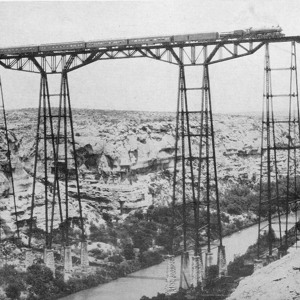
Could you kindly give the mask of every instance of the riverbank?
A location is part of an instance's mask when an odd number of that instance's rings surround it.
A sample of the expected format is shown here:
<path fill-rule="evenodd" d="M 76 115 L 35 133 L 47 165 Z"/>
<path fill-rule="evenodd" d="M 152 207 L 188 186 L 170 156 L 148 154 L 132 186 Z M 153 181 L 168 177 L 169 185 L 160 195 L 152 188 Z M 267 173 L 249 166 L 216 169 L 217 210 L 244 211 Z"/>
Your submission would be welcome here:
<path fill-rule="evenodd" d="M 149 268 L 152 264 L 161 263 L 163 259 L 160 254 L 154 253 L 146 258 L 144 253 L 139 258 L 120 262 L 107 262 L 100 265 L 91 265 L 83 270 L 78 263 L 74 264 L 72 274 L 70 278 L 67 282 L 64 281 L 63 266 L 58 266 L 54 275 L 43 263 L 41 258 L 26 270 L 23 266 L 10 265 L 8 261 L 0 270 L 0 299 L 6 299 L 12 293 L 20 299 L 25 300 L 54 300 L 80 291 L 87 290 L 100 285 L 106 284 L 117 279 L 125 276 L 143 268 Z"/>
<path fill-rule="evenodd" d="M 288 254 L 279 260 L 275 261 L 264 267 L 256 271 L 250 276 L 242 280 L 237 288 L 230 296 L 227 300 L 265 300 L 269 299 L 276 300 L 291 300 L 300 299 L 300 292 L 299 288 L 300 284 L 300 264 L 299 262 L 300 248 L 289 248 Z"/>
<path fill-rule="evenodd" d="M 165 284 L 166 265 L 165 262 L 150 268 L 145 268 L 145 264 L 141 264 L 140 259 L 124 260 L 120 261 L 120 254 L 116 255 L 112 255 L 106 262 L 102 261 L 101 265 L 97 266 L 91 262 L 89 270 L 84 272 L 78 266 L 78 261 L 75 265 L 75 269 L 73 276 L 67 284 L 61 281 L 62 274 L 62 266 L 57 269 L 56 280 L 49 278 L 49 282 L 42 283 L 53 287 L 51 293 L 56 292 L 54 296 L 44 294 L 42 297 L 33 299 L 55 299 L 69 295 L 66 299 L 77 299 L 76 292 L 83 293 L 83 298 L 77 298 L 86 300 L 86 294 L 91 294 L 91 290 L 96 290 L 101 289 L 100 293 L 107 294 L 108 299 L 117 300 L 119 296 L 111 292 L 119 289 L 121 285 L 131 286 L 132 291 L 134 290 L 136 294 L 132 294 L 127 290 L 119 292 L 123 295 L 120 300 L 126 299 L 124 294 L 128 293 L 138 299 L 135 295 L 140 294 L 141 298 L 145 293 L 145 282 L 149 288 L 148 296 L 153 296 L 158 292 L 164 292 Z M 257 225 L 253 225 L 246 224 L 242 230 L 228 235 L 222 240 L 225 246 L 227 258 L 227 262 L 232 261 L 235 255 L 245 253 L 249 245 L 255 242 L 257 238 Z M 177 278 L 179 278 L 180 260 L 178 256 L 177 261 Z M 156 256 L 151 259 L 152 264 L 160 262 L 156 252 Z M 244 246 L 242 241 L 248 241 Z M 143 255 L 143 261 L 145 262 L 145 255 Z M 124 278 L 128 273 L 130 276 Z M 129 300 L 135 299 L 128 297 Z M 22 290 L 28 290 L 28 287 Z M 216 247 L 213 251 L 217 251 Z M 149 250 L 148 253 L 148 258 L 149 260 Z M 216 257 L 216 252 L 213 256 Z M 26 300 L 26 297 L 21 298 Z M 150 253 L 154 253 L 152 250 Z M 26 282 L 26 279 L 22 281 Z"/>
<path fill-rule="evenodd" d="M 204 285 L 194 288 L 192 287 L 186 290 L 180 290 L 176 293 L 168 297 L 164 294 L 159 294 L 151 298 L 142 296 L 141 300 L 194 300 L 205 299 L 218 300 L 222 299 L 237 300 L 266 300 L 270 299 L 283 300 L 281 299 L 294 300 L 299 298 L 300 294 L 298 286 L 300 282 L 300 266 L 297 255 L 294 254 L 295 250 L 299 256 L 300 250 L 297 245 L 297 237 L 295 225 L 288 230 L 287 237 L 287 246 L 283 247 L 273 231 L 272 236 L 273 251 L 271 256 L 268 255 L 269 247 L 269 235 L 265 234 L 260 237 L 258 248 L 258 242 L 250 246 L 245 254 L 235 258 L 233 262 L 228 265 L 228 276 L 222 278 L 218 278 L 218 266 L 213 266 L 208 270 Z M 254 262 L 257 258 L 258 250 L 262 262 L 254 269 Z M 279 285 L 276 281 L 280 281 Z M 286 237 L 283 237 L 284 242 Z M 288 247 L 288 252 L 285 248 Z"/>
<path fill-rule="evenodd" d="M 119 254 L 114 254 L 108 257 L 106 261 L 102 260 L 98 260 L 99 264 L 90 263 L 90 267 L 83 271 L 80 267 L 80 263 L 77 257 L 74 266 L 74 270 L 69 281 L 65 283 L 63 280 L 63 267 L 61 263 L 57 265 L 55 278 L 49 268 L 46 268 L 42 262 L 42 253 L 39 251 L 35 253 L 35 264 L 33 265 L 34 273 L 38 274 L 34 280 L 30 279 L 33 275 L 31 269 L 27 269 L 23 266 L 25 255 L 25 251 L 17 251 L 16 247 L 12 244 L 5 242 L 5 249 L 11 254 L 15 254 L 11 257 L 6 255 L 6 261 L 7 265 L 0 269 L 0 299 L 7 299 L 7 295 L 19 295 L 20 299 L 37 300 L 37 299 L 46 300 L 56 299 L 84 290 L 90 289 L 97 286 L 102 285 L 137 271 L 162 262 L 162 255 L 156 251 L 145 251 L 137 255 L 133 259 L 127 260 Z M 44 272 L 48 276 L 43 276 Z M 126 255 L 133 256 L 128 253 Z M 164 273 L 161 277 L 165 277 Z M 23 262 L 22 264 L 16 262 Z"/>
<path fill-rule="evenodd" d="M 100 285 L 94 288 L 82 291 L 63 298 L 60 300 L 98 300 L 101 294 L 101 300 L 139 300 L 142 296 L 153 297 L 160 293 L 164 293 L 165 289 L 165 279 L 167 267 L 166 260 L 160 264 L 146 269 L 135 272 L 126 277 L 123 277 L 105 284 Z M 253 225 L 249 227 L 224 238 L 223 241 L 226 251 L 227 262 L 233 261 L 235 256 L 244 254 L 247 250 L 249 246 L 253 245 L 257 241 L 258 225 Z M 179 288 L 180 268 L 180 256 L 175 258 L 176 272 L 176 288 Z M 216 260 L 217 248 L 213 248 L 215 262 L 214 260 L 213 264 L 216 264 Z M 266 226 L 268 222 L 263 222 L 261 226 Z M 274 219 L 274 223 L 278 220 Z"/>

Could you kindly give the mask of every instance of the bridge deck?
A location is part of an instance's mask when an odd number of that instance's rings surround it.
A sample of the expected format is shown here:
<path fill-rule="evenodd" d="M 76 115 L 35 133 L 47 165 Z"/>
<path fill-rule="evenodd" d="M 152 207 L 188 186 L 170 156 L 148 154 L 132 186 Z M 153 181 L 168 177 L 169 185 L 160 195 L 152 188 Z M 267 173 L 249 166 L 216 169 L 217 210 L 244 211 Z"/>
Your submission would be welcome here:
<path fill-rule="evenodd" d="M 7 69 L 44 74 L 52 74 L 72 71 L 97 61 L 102 60 L 138 58 L 145 57 L 165 62 L 176 65 L 191 66 L 208 65 L 234 59 L 252 54 L 256 52 L 266 44 L 272 43 L 295 42 L 300 43 L 300 36 L 286 36 L 288 37 L 258 38 L 242 38 L 222 39 L 206 41 L 162 42 L 158 44 L 145 45 L 135 44 L 119 45 L 95 48 L 86 48 L 87 43 L 83 42 L 78 44 L 80 48 L 71 50 L 49 51 L 38 51 L 40 46 L 33 46 L 32 52 L 28 53 L 0 54 L 0 65 Z"/>
<path fill-rule="evenodd" d="M 212 46 L 221 44 L 226 45 L 249 43 L 276 43 L 294 41 L 300 44 L 300 36 L 283 36 L 285 37 L 267 38 L 246 38 L 222 39 L 207 41 L 198 41 L 192 42 L 188 41 L 182 42 L 164 42 L 160 44 L 142 45 L 144 44 L 106 46 L 108 47 L 90 48 L 78 49 L 55 51 L 42 51 L 34 53 L 21 53 L 23 52 L 12 54 L 0 54 L 0 59 L 7 59 L 23 57 L 29 57 L 27 58 L 36 57 L 55 56 L 59 56 L 69 54 L 82 54 L 86 53 L 87 54 L 92 53 L 99 50 L 106 51 L 121 51 L 130 49 L 134 50 L 141 49 L 164 49 L 175 48 L 205 46 Z M 20 46 L 16 46 L 17 49 Z"/>

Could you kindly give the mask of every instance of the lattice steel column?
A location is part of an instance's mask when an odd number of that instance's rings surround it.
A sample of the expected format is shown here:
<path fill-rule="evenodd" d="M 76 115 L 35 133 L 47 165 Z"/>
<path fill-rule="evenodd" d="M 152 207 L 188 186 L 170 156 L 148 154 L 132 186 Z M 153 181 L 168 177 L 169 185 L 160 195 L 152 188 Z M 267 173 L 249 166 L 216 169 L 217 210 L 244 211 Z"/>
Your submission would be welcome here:
<path fill-rule="evenodd" d="M 39 104 L 38 115 L 37 129 L 35 151 L 35 155 L 33 177 L 33 183 L 31 203 L 30 225 L 29 232 L 29 246 L 31 246 L 34 219 L 34 211 L 36 199 L 36 190 L 38 163 L 41 162 L 43 166 L 43 176 L 42 180 L 44 185 L 44 195 L 45 217 L 45 248 L 51 248 L 52 240 L 52 229 L 51 231 L 53 217 L 52 213 L 55 202 L 56 189 L 58 188 L 58 182 L 55 177 L 53 183 L 49 177 L 50 170 L 56 153 L 55 144 L 55 137 L 54 132 L 50 99 L 51 95 L 49 93 L 47 74 L 41 73 Z M 60 221 L 63 222 L 62 216 L 62 212 L 59 188 L 57 193 L 60 211 Z"/>
<path fill-rule="evenodd" d="M 69 231 L 71 219 L 69 215 L 69 204 L 70 199 L 69 192 L 69 186 L 70 180 L 75 180 L 79 212 L 78 220 L 81 231 L 81 239 L 82 245 L 85 245 L 85 240 L 79 184 L 79 182 L 73 124 L 67 72 L 66 69 L 61 75 L 60 93 L 50 94 L 49 92 L 47 75 L 42 71 L 41 76 L 39 104 L 34 167 L 33 184 L 33 189 L 31 203 L 31 217 L 29 237 L 29 247 L 31 243 L 33 229 L 34 211 L 36 200 L 36 188 L 38 164 L 41 160 L 43 167 L 43 176 L 42 181 L 44 185 L 45 223 L 45 253 L 51 253 L 46 249 L 51 249 L 54 234 L 61 234 L 61 243 L 68 255 L 64 255 L 64 264 L 66 267 L 66 272 L 70 271 L 71 252 Z M 58 229 L 54 232 L 54 221 L 57 205 L 60 223 Z M 52 104 L 50 100 L 53 97 L 58 97 L 59 101 L 59 108 L 51 109 Z M 45 263 L 50 263 L 52 268 L 55 261 L 47 259 L 49 255 L 45 255 Z M 86 250 L 85 252 L 83 264 L 88 266 L 88 260 Z M 64 58 L 63 64 L 67 65 Z M 83 246 L 83 251 L 87 249 Z"/>
<path fill-rule="evenodd" d="M 191 111 L 189 108 L 187 93 L 191 91 L 199 92 L 198 103 L 201 103 L 201 95 L 202 87 L 186 87 L 186 80 L 184 65 L 179 65 L 178 95 L 176 125 L 176 135 L 174 175 L 173 190 L 173 203 L 174 217 L 177 218 L 176 212 L 181 220 L 177 226 L 182 226 L 183 236 L 183 249 L 181 262 L 180 283 L 180 288 L 186 288 L 191 284 L 190 280 L 191 274 L 190 265 L 187 258 L 188 253 L 187 250 L 188 244 L 192 245 L 194 241 L 194 255 L 200 259 L 201 251 L 199 244 L 199 203 L 197 197 L 197 169 L 199 164 L 198 149 L 200 134 L 199 128 L 201 111 Z"/>
<path fill-rule="evenodd" d="M 82 212 L 81 198 L 80 194 L 79 181 L 75 143 L 72 113 L 71 106 L 69 89 L 67 72 L 63 72 L 61 78 L 60 100 L 58 114 L 57 142 L 56 143 L 56 156 L 54 161 L 55 173 L 55 177 L 63 181 L 64 183 L 64 196 L 65 206 L 64 227 L 65 245 L 69 246 L 70 241 L 69 236 L 70 221 L 69 212 L 69 186 L 68 184 L 71 179 L 75 180 L 79 210 L 79 224 L 81 231 L 81 242 L 85 241 L 84 228 Z"/>
<path fill-rule="evenodd" d="M 194 244 L 194 260 L 200 260 L 202 265 L 202 256 L 200 244 L 200 233 L 206 233 L 207 241 L 207 249 L 210 254 L 212 239 L 219 238 L 222 249 L 222 254 L 225 254 L 225 250 L 222 244 L 222 237 L 219 202 L 214 135 L 208 66 L 204 64 L 203 71 L 203 79 L 202 86 L 198 87 L 187 87 L 184 65 L 179 65 L 179 86 L 177 107 L 176 130 L 175 160 L 173 190 L 173 202 L 174 214 L 177 218 L 177 212 L 183 220 L 178 226 L 182 225 L 183 237 L 183 256 L 182 261 L 184 261 L 184 256 L 188 246 Z M 196 110 L 190 110 L 187 93 L 189 92 L 199 93 L 198 98 L 196 94 Z M 212 226 L 211 215 L 216 210 L 217 222 L 212 236 Z M 181 278 L 190 277 L 183 265 L 181 270 L 185 274 L 181 274 Z M 193 283 L 202 281 L 202 278 L 193 279 Z M 226 261 L 224 256 L 222 262 Z M 224 270 L 224 263 L 221 268 Z M 204 53 L 206 56 L 206 47 Z M 201 213 L 202 219 L 199 218 Z"/>
<path fill-rule="evenodd" d="M 267 216 L 268 222 L 268 253 L 271 257 L 275 245 L 274 238 L 274 224 L 278 223 L 279 243 L 278 247 L 282 250 L 283 244 L 283 229 L 285 233 L 284 249 L 288 248 L 288 241 L 287 230 L 288 232 L 290 206 L 293 205 L 297 213 L 298 191 L 298 179 L 299 155 L 300 143 L 299 139 L 300 127 L 298 90 L 295 42 L 291 43 L 291 63 L 289 67 L 271 68 L 270 61 L 270 57 L 269 44 L 266 44 L 265 61 L 265 70 L 263 104 L 261 154 L 260 191 L 258 241 L 258 249 L 257 256 L 260 257 L 261 253 L 261 233 L 265 228 L 261 226 L 262 217 Z M 289 86 L 285 86 L 285 93 L 273 93 L 273 89 L 281 85 L 284 78 L 288 78 L 289 75 Z M 279 111 L 277 107 L 284 102 L 285 111 Z M 283 228 L 282 217 L 283 212 L 285 215 L 285 225 Z M 274 221 L 274 216 L 278 217 L 278 222 Z M 279 193 L 283 188 L 284 194 Z M 279 161 L 281 161 L 281 167 L 279 167 Z M 282 164 L 285 160 L 287 165 Z"/>
<path fill-rule="evenodd" d="M 0 129 L 4 131 L 5 136 L 5 140 L 3 142 L 3 148 L 0 149 L 1 160 L 0 163 L 1 167 L 5 170 L 2 170 L 8 175 L 8 179 L 10 182 L 10 188 L 9 195 L 13 196 L 14 212 L 15 213 L 16 231 L 18 240 L 20 238 L 19 231 L 18 216 L 16 199 L 13 172 L 11 158 L 11 153 L 9 141 L 9 137 L 7 123 L 5 107 L 4 100 L 4 96 L 3 92 L 2 81 L 0 77 L 0 83 L 1 101 L 0 105 L 2 116 L 1 115 Z"/>
<path fill-rule="evenodd" d="M 286 213 L 285 232 L 288 232 L 289 216 L 289 211 L 291 210 L 295 212 L 295 218 L 294 222 L 296 223 L 295 234 L 296 245 L 298 232 L 297 228 L 298 222 L 298 207 L 300 202 L 299 195 L 299 184 L 300 180 L 299 175 L 299 166 L 300 144 L 300 119 L 299 96 L 298 87 L 297 66 L 296 47 L 295 42 L 291 42 L 291 55 L 290 78 L 289 106 L 289 114 L 288 121 L 289 119 L 288 136 L 288 164 L 287 185 L 286 208 Z M 285 242 L 286 247 L 288 247 L 288 236 L 286 233 Z"/>
<path fill-rule="evenodd" d="M 208 65 L 204 65 L 203 81 L 202 104 L 201 129 L 201 134 L 199 150 L 199 160 L 198 181 L 199 185 L 198 194 L 198 200 L 201 206 L 205 207 L 206 211 L 206 221 L 205 219 L 207 234 L 207 251 L 210 252 L 212 239 L 211 233 L 212 227 L 211 219 L 212 209 L 216 210 L 217 216 L 217 230 L 216 234 L 219 239 L 219 244 L 222 248 L 222 230 L 220 214 L 217 171 L 216 160 L 214 134 L 213 119 L 210 88 L 209 70 Z M 225 252 L 224 247 L 222 251 Z"/>
<path fill-rule="evenodd" d="M 182 219 L 183 241 L 183 251 L 187 252 L 187 236 L 188 232 L 187 215 L 187 205 L 191 204 L 196 205 L 196 192 L 194 171 L 193 164 L 193 160 L 195 157 L 192 152 L 192 136 L 190 130 L 190 116 L 191 112 L 189 112 L 187 98 L 187 90 L 185 80 L 184 66 L 180 66 L 179 73 L 179 84 L 178 91 L 176 135 L 175 140 L 176 143 L 175 148 L 175 162 L 174 171 L 173 194 L 173 203 L 181 207 L 180 216 Z M 199 235 L 198 231 L 196 231 L 195 240 L 195 247 L 198 247 Z M 195 214 L 198 214 L 198 210 L 195 208 Z M 194 219 L 198 222 L 198 217 Z"/>
<path fill-rule="evenodd" d="M 220 211 L 217 171 L 214 134 L 213 119 L 210 88 L 209 65 L 205 63 L 203 73 L 202 109 L 201 122 L 201 134 L 199 150 L 199 158 L 198 181 L 199 185 L 198 194 L 198 201 L 206 212 L 205 221 L 205 228 L 207 236 L 207 252 L 205 258 L 205 274 L 207 274 L 208 268 L 211 264 L 212 260 L 211 249 L 211 243 L 217 236 L 219 240 L 218 252 L 218 256 L 217 260 L 220 272 L 220 276 L 226 275 L 227 271 L 225 247 L 222 243 L 222 229 Z M 211 215 L 213 211 L 216 211 L 217 224 L 212 223 Z M 204 56 L 207 57 L 207 50 L 205 47 L 204 52 Z M 212 230 L 213 225 L 215 225 L 214 233 Z M 222 255 L 222 259 L 218 259 L 221 257 Z"/>
<path fill-rule="evenodd" d="M 268 249 L 270 256 L 272 252 L 272 201 L 276 203 L 278 217 L 280 222 L 278 181 L 277 158 L 275 143 L 275 125 L 274 120 L 272 91 L 270 62 L 269 49 L 269 45 L 266 43 L 265 62 L 264 94 L 263 101 L 262 130 L 261 162 L 260 177 L 260 191 L 259 214 L 259 225 L 258 229 L 259 233 L 258 246 L 258 259 L 260 256 L 260 236 L 262 228 L 261 227 L 261 219 L 262 211 L 267 210 L 268 224 Z M 272 171 L 276 173 L 273 173 L 275 188 L 271 189 L 271 175 Z M 280 239 L 281 237 L 281 224 L 279 224 L 280 232 Z M 264 181 L 264 177 L 266 174 L 266 184 Z M 263 206 L 266 205 L 266 208 Z"/>

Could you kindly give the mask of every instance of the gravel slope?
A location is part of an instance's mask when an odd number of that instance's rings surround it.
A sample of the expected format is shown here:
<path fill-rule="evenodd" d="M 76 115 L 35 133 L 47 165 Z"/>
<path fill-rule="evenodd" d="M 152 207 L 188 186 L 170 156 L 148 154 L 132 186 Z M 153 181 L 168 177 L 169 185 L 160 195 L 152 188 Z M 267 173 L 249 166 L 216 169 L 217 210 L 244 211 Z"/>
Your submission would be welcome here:
<path fill-rule="evenodd" d="M 237 288 L 227 300 L 244 300 L 248 299 L 255 300 L 292 300 L 300 299 L 300 248 L 289 248 L 289 254 L 282 258 L 256 271 L 250 276 L 242 280 Z"/>

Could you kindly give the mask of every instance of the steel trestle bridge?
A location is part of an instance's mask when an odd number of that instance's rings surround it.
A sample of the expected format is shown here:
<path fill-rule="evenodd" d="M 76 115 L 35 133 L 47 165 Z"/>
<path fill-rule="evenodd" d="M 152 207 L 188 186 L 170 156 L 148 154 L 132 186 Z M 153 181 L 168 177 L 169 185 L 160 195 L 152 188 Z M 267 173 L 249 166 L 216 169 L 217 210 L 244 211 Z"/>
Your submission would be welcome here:
<path fill-rule="evenodd" d="M 300 42 L 300 36 L 289 36 L 291 37 L 269 38 L 235 39 L 204 42 L 182 43 L 166 43 L 159 45 L 141 45 L 119 46 L 94 49 L 54 51 L 41 52 L 37 53 L 0 54 L 0 65 L 7 69 L 30 72 L 51 74 L 56 73 L 69 72 L 84 66 L 100 60 L 114 59 L 137 58 L 145 57 L 177 65 L 182 65 L 187 66 L 213 64 L 253 54 L 267 43 Z M 222 51 L 224 58 L 216 58 L 219 51 Z M 205 48 L 209 50 L 206 58 L 203 54 Z"/>
<path fill-rule="evenodd" d="M 65 274 L 70 273 L 72 267 L 70 248 L 72 242 L 69 237 L 70 219 L 68 214 L 69 200 L 69 181 L 75 182 L 79 214 L 78 222 L 81 233 L 79 239 L 82 243 L 82 260 L 87 266 L 86 257 L 87 253 L 79 183 L 70 94 L 68 80 L 68 73 L 95 62 L 103 60 L 134 58 L 149 58 L 179 66 L 175 146 L 175 158 L 172 197 L 173 215 L 180 214 L 182 221 L 178 224 L 173 216 L 172 233 L 176 227 L 181 226 L 183 231 L 183 251 L 180 283 L 181 287 L 187 287 L 192 283 L 187 280 L 189 273 L 188 241 L 191 234 L 194 244 L 192 284 L 197 285 L 205 276 L 205 271 L 212 263 L 211 248 L 214 236 L 218 236 L 218 263 L 220 276 L 227 275 L 225 249 L 222 243 L 222 229 L 221 225 L 212 105 L 209 70 L 210 65 L 247 56 L 255 53 L 265 46 L 266 52 L 264 107 L 262 123 L 261 186 L 260 211 L 267 205 L 268 228 L 270 236 L 272 229 L 272 217 L 275 213 L 282 214 L 282 207 L 278 192 L 278 165 L 277 161 L 278 151 L 283 151 L 288 157 L 285 209 L 286 213 L 291 203 L 297 204 L 299 199 L 290 197 L 297 194 L 297 164 L 296 159 L 300 147 L 299 134 L 300 126 L 295 43 L 300 43 L 300 36 L 283 36 L 275 37 L 264 36 L 260 37 L 245 37 L 217 39 L 218 40 L 166 42 L 150 44 L 117 45 L 95 48 L 38 51 L 36 52 L 0 54 L 0 65 L 6 69 L 37 73 L 41 76 L 38 114 L 31 212 L 30 233 L 34 225 L 35 190 L 37 177 L 38 158 L 43 165 L 45 183 L 44 187 L 46 231 L 45 236 L 45 262 L 53 268 L 54 258 L 51 254 L 53 231 L 53 217 L 55 212 L 59 214 L 62 227 L 61 242 L 65 250 Z M 288 123 L 290 142 L 283 146 L 276 143 L 276 135 L 275 124 L 279 123 L 274 115 L 273 102 L 278 95 L 272 94 L 271 88 L 269 46 L 274 43 L 291 43 L 291 66 L 287 66 L 290 78 L 288 117 L 284 122 Z M 192 88 L 188 84 L 190 80 L 185 71 L 189 66 L 202 68 L 202 82 Z M 200 241 L 200 217 L 204 218 L 207 249 L 203 262 Z M 51 93 L 49 90 L 48 77 L 55 74 L 61 74 L 59 92 Z M 174 272 L 172 255 L 170 257 L 167 280 L 167 293 L 174 291 Z M 189 107 L 189 98 L 190 92 L 196 93 L 198 109 L 191 111 Z M 212 217 L 213 211 L 217 217 L 217 229 L 212 235 Z M 191 227 L 187 209 L 191 204 L 193 208 L 193 223 Z M 273 244 L 269 236 L 269 256 L 272 256 Z M 60 101 L 58 109 L 52 104 L 55 97 Z M 280 232 L 281 247 L 284 242 Z M 196 152 L 192 145 L 199 145 Z M 39 158 L 41 148 L 44 154 Z M 275 176 L 270 175 L 275 171 Z"/>

